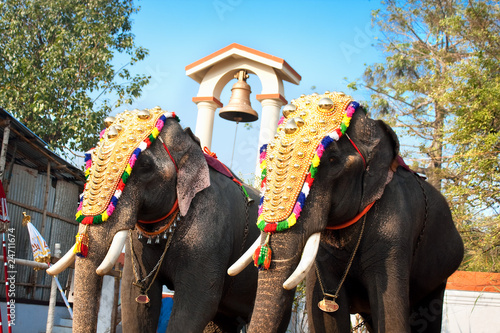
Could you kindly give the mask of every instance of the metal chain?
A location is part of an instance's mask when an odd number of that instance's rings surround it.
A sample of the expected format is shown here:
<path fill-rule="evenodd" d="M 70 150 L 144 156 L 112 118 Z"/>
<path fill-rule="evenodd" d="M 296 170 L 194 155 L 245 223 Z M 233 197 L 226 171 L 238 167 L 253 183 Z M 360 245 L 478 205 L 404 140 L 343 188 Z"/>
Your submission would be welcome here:
<path fill-rule="evenodd" d="M 166 244 L 165 248 L 159 260 L 154 267 L 145 278 L 139 280 L 138 273 L 137 275 L 136 265 L 134 261 L 135 254 L 133 249 L 132 236 L 132 232 L 133 231 L 129 230 L 129 236 L 131 251 L 132 265 L 134 276 L 136 280 L 133 284 L 140 287 L 143 289 L 143 284 L 155 271 L 155 274 L 149 285 L 143 292 L 145 293 L 149 290 L 156 278 L 159 271 L 159 268 L 170 245 L 171 241 L 173 237 L 173 232 L 169 234 Z"/>
<path fill-rule="evenodd" d="M 364 326 L 365 326 L 366 322 L 366 320 L 363 320 L 362 322 L 352 328 L 350 332 L 354 332 L 356 331 L 360 328 Z"/>
<path fill-rule="evenodd" d="M 335 295 L 333 295 L 329 294 L 324 291 L 324 287 L 320 276 L 318 267 L 316 263 L 315 261 L 315 266 L 318 279 L 322 292 L 324 296 L 329 296 L 333 298 L 337 298 L 342 285 L 344 283 L 348 273 L 350 269 L 360 244 L 364 231 L 366 219 L 366 213 L 363 219 L 361 230 L 355 247 L 351 255 L 349 262 L 341 280 L 336 290 Z"/>

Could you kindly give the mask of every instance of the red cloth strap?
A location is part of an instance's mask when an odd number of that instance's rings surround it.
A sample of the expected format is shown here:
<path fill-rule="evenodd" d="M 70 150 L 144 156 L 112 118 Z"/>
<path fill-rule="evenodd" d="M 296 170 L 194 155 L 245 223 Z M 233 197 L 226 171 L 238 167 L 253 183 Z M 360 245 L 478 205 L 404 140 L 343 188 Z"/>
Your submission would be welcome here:
<path fill-rule="evenodd" d="M 327 226 L 326 229 L 329 230 L 337 230 L 345 228 L 355 223 L 368 212 L 373 205 L 374 205 L 375 201 L 374 201 L 368 205 L 358 214 L 352 219 L 342 224 L 333 226 Z"/>
<path fill-rule="evenodd" d="M 353 141 L 347 134 L 346 132 L 346 136 L 349 140 L 353 146 L 359 154 L 360 155 L 362 159 L 364 164 L 364 168 L 366 169 L 366 163 L 365 159 L 356 145 Z"/>
<path fill-rule="evenodd" d="M 176 163 L 169 151 L 169 150 L 161 138 L 162 137 L 158 137 L 160 140 L 163 146 L 170 158 L 174 165 L 176 172 L 178 172 L 178 168 Z"/>
<path fill-rule="evenodd" d="M 162 217 L 155 220 L 145 221 L 147 220 L 138 220 L 139 223 L 147 224 L 151 224 L 159 222 L 167 218 L 172 214 L 178 209 L 178 200 L 177 198 L 172 208 L 167 214 Z"/>

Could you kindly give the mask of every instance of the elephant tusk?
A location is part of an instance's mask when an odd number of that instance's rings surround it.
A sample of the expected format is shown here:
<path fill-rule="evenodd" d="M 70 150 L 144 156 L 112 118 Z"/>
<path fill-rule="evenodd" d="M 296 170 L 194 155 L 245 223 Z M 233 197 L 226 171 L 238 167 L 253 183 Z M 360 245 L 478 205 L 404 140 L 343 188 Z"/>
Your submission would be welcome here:
<path fill-rule="evenodd" d="M 253 261 L 253 255 L 256 249 L 257 249 L 261 242 L 261 238 L 260 235 L 257 239 L 245 253 L 231 266 L 229 268 L 227 271 L 228 275 L 233 276 L 237 275 L 238 274 L 245 269 L 245 268 L 249 263 Z"/>
<path fill-rule="evenodd" d="M 291 276 L 284 282 L 283 287 L 284 289 L 291 290 L 297 286 L 305 277 L 308 272 L 312 267 L 315 261 L 319 246 L 320 238 L 321 233 L 315 233 L 310 236 L 307 241 L 304 247 L 302 257 L 297 267 Z"/>
<path fill-rule="evenodd" d="M 75 245 L 73 245 L 69 251 L 59 260 L 53 265 L 51 266 L 46 270 L 47 274 L 52 275 L 50 276 L 55 276 L 62 272 L 74 262 L 76 254 L 74 253 L 74 249 Z"/>
<path fill-rule="evenodd" d="M 121 230 L 116 233 L 111 244 L 109 249 L 104 259 L 100 265 L 96 270 L 96 273 L 101 276 L 102 276 L 109 272 L 113 267 L 121 253 L 127 237 L 128 235 L 128 230 Z"/>

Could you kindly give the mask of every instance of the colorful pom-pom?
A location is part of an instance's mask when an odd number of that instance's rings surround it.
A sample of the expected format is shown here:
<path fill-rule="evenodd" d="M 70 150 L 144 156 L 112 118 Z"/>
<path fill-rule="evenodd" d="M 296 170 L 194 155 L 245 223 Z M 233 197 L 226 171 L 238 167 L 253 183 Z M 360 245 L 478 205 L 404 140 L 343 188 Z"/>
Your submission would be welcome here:
<path fill-rule="evenodd" d="M 258 247 L 253 256 L 254 264 L 259 270 L 265 270 L 269 269 L 271 261 L 272 252 L 271 249 L 267 243 L 264 244 Z"/>

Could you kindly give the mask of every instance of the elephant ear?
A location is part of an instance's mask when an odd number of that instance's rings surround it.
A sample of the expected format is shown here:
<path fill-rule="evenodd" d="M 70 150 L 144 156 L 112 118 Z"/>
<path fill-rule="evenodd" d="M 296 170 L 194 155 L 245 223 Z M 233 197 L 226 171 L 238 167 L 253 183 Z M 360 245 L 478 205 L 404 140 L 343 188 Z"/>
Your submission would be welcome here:
<path fill-rule="evenodd" d="M 184 130 L 187 135 L 188 144 L 184 155 L 181 159 L 177 177 L 177 193 L 180 212 L 182 216 L 186 215 L 189 209 L 191 203 L 196 194 L 201 191 L 210 186 L 209 168 L 201 149 L 199 139 L 194 135 L 189 127 Z"/>
<path fill-rule="evenodd" d="M 367 166 L 363 176 L 363 195 L 361 203 L 361 207 L 365 207 L 372 202 L 379 199 L 382 195 L 386 186 L 392 179 L 393 173 L 391 169 L 391 165 L 393 161 L 399 154 L 399 141 L 395 133 L 386 123 L 381 120 L 373 120 L 366 117 L 361 118 L 363 130 L 362 140 L 367 146 Z"/>

